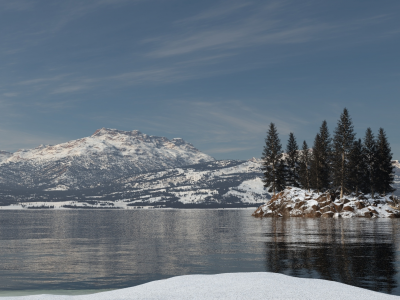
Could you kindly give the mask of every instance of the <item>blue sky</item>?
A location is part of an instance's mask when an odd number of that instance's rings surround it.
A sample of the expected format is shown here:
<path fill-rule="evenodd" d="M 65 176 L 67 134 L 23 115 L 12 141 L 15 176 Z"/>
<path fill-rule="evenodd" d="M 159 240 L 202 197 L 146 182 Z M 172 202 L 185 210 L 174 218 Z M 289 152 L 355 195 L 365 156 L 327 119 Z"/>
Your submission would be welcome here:
<path fill-rule="evenodd" d="M 152 135 L 183 138 L 217 159 L 260 157 L 269 123 L 276 122 L 284 147 L 290 131 L 294 132 L 299 144 L 305 140 L 311 145 L 322 121 L 326 119 L 331 133 L 344 107 L 349 109 L 358 137 L 363 137 L 368 126 L 376 133 L 381 126 L 386 130 L 395 158 L 400 159 L 400 5 L 399 1 L 340 0 L 332 1 L 254 1 L 106 0 L 64 1 L 42 0 L 0 0 L 0 149 L 11 151 L 46 144 L 54 144 L 91 135 L 97 129 L 103 127 L 140 131 Z"/>

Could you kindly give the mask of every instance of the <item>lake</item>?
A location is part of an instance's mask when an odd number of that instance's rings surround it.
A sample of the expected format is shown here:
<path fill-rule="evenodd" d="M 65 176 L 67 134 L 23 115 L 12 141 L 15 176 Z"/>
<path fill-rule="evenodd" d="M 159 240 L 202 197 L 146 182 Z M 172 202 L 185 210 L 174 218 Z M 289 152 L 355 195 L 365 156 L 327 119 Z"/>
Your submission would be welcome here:
<path fill-rule="evenodd" d="M 274 219 L 270 218 L 258 219 L 251 217 L 252 209 L 224 210 L 156 210 L 30 210 L 0 211 L 0 295 L 12 295 L 42 293 L 82 294 L 97 291 L 128 287 L 173 276 L 189 274 L 210 274 L 230 272 L 277 272 L 293 276 L 326 279 L 400 296 L 400 219 Z"/>

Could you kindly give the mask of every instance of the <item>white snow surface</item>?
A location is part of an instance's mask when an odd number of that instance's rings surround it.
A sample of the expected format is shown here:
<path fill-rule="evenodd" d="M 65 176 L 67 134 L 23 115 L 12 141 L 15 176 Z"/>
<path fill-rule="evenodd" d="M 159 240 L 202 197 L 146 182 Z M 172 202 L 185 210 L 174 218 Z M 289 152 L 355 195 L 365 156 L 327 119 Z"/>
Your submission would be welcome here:
<path fill-rule="evenodd" d="M 107 300 L 112 299 L 117 300 L 140 299 L 161 299 L 165 300 L 172 299 L 255 299 L 317 299 L 321 300 L 334 299 L 374 300 L 399 299 L 397 296 L 380 293 L 332 281 L 325 280 L 293 277 L 277 273 L 257 272 L 253 273 L 229 273 L 213 275 L 188 275 L 175 277 L 163 280 L 155 281 L 129 288 L 86 295 L 71 296 L 59 295 L 38 295 L 14 297 L 5 297 L 1 299 L 30 300 L 46 300 L 50 299 L 55 300 L 71 299 L 94 300 Z"/>
<path fill-rule="evenodd" d="M 42 162 L 45 161 L 53 161 L 71 157 L 81 157 L 97 155 L 117 155 L 121 157 L 128 158 L 133 162 L 139 160 L 141 156 L 151 159 L 156 159 L 162 157 L 169 159 L 175 159 L 178 157 L 187 161 L 187 164 L 195 164 L 204 161 L 211 161 L 215 159 L 199 151 L 190 144 L 179 138 L 175 138 L 171 140 L 164 137 L 151 136 L 144 134 L 137 130 L 129 131 L 125 131 L 103 128 L 98 130 L 91 136 L 56 145 L 42 145 L 35 148 L 26 150 L 22 149 L 14 153 L 0 152 L 0 164 L 11 162 L 30 161 Z"/>

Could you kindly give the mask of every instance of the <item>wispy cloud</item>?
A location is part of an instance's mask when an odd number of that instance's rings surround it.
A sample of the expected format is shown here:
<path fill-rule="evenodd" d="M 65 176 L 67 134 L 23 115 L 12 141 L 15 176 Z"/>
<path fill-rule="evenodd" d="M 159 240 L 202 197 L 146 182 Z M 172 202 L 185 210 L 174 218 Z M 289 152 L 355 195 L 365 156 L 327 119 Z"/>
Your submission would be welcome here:
<path fill-rule="evenodd" d="M 266 47 L 299 44 L 318 41 L 341 39 L 341 44 L 346 44 L 342 38 L 353 36 L 355 37 L 346 41 L 351 44 L 355 41 L 367 42 L 359 33 L 370 27 L 394 18 L 394 14 L 379 14 L 366 17 L 355 18 L 343 21 L 330 21 L 321 19 L 314 15 L 307 15 L 303 7 L 301 12 L 296 13 L 298 3 L 291 1 L 271 1 L 266 4 L 247 2 L 239 2 L 221 1 L 208 10 L 193 16 L 176 21 L 169 34 L 143 40 L 143 44 L 150 44 L 152 50 L 147 53 L 147 57 L 162 58 L 194 54 L 198 56 L 227 51 L 238 50 L 238 54 L 243 49 L 261 46 Z M 378 34 L 368 35 L 370 43 L 372 38 L 382 39 L 388 33 Z M 221 17 L 230 17 L 225 20 L 221 23 Z M 392 30 L 390 34 L 396 34 L 397 30 Z M 242 13 L 236 15 L 238 11 Z"/>
<path fill-rule="evenodd" d="M 282 8 L 286 5 L 286 1 L 279 4 L 277 2 L 259 7 L 253 7 L 248 13 L 227 22 L 220 23 L 218 20 L 207 25 L 200 21 L 216 19 L 222 14 L 232 14 L 239 9 L 249 5 L 249 3 L 244 4 L 230 5 L 225 1 L 223 6 L 177 22 L 177 27 L 182 28 L 187 28 L 182 30 L 178 29 L 174 33 L 156 38 L 144 40 L 143 43 L 153 43 L 155 50 L 149 52 L 148 55 L 154 57 L 163 57 L 186 54 L 201 51 L 229 50 L 234 49 L 251 47 L 255 45 L 266 44 L 279 44 L 300 43 L 315 39 L 319 33 L 327 30 L 329 25 L 307 21 L 302 19 L 289 22 L 281 18 Z M 181 26 L 180 22 L 192 23 L 192 26 Z"/>
<path fill-rule="evenodd" d="M 193 16 L 178 20 L 174 23 L 181 25 L 186 23 L 189 24 L 198 21 L 212 20 L 217 18 L 220 19 L 223 17 L 228 16 L 241 10 L 242 9 L 251 5 L 251 2 L 243 2 L 231 0 L 232 1 L 223 1 L 214 5 L 209 9 L 201 12 Z"/>
<path fill-rule="evenodd" d="M 68 86 L 64 86 L 56 88 L 52 93 L 53 94 L 62 94 L 75 92 L 84 90 L 89 88 L 89 86 L 85 85 L 66 85 Z"/>
<path fill-rule="evenodd" d="M 21 81 L 16 83 L 16 85 L 38 85 L 47 84 L 62 80 L 67 76 L 70 74 L 61 74 L 59 75 L 58 75 L 50 77 L 43 77 L 25 80 Z"/>

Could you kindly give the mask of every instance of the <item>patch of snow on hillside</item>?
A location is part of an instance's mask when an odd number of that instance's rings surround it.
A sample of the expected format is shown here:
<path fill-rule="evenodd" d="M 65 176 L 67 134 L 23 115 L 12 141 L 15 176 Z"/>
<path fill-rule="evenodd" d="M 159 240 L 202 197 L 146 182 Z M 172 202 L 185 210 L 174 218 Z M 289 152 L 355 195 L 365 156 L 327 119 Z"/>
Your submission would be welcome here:
<path fill-rule="evenodd" d="M 247 203 L 260 203 L 265 201 L 270 198 L 269 194 L 265 189 L 264 191 L 264 186 L 262 181 L 260 177 L 250 180 L 243 181 L 238 187 L 232 188 L 223 196 L 226 198 L 233 196 L 240 198 L 242 202 Z"/>

